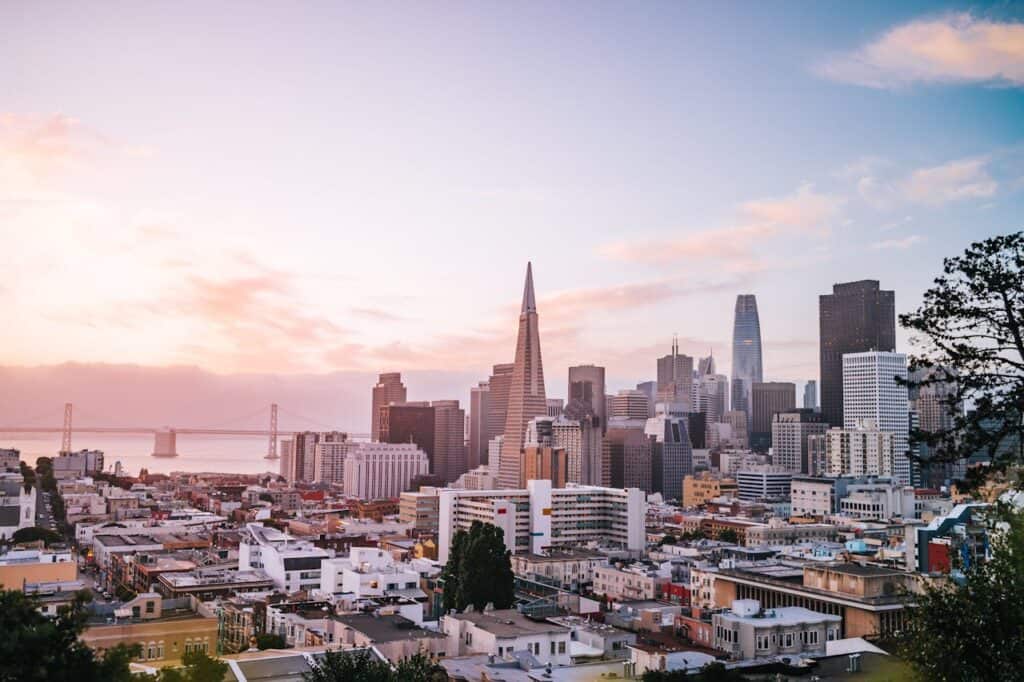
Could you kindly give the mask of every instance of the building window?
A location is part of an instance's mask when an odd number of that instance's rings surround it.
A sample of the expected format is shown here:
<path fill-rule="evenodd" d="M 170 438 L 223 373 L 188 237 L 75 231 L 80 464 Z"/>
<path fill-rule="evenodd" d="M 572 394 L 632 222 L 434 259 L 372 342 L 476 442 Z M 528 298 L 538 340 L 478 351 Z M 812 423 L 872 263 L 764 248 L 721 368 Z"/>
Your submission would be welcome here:
<path fill-rule="evenodd" d="M 769 647 L 769 639 L 767 635 L 761 635 L 757 637 L 757 649 L 762 650 L 767 650 Z"/>
<path fill-rule="evenodd" d="M 146 604 L 146 614 L 150 614 L 154 613 L 155 609 L 155 603 L 151 601 L 147 601 Z"/>
<path fill-rule="evenodd" d="M 785 640 L 784 647 L 788 648 L 793 646 L 793 633 L 785 633 Z"/>

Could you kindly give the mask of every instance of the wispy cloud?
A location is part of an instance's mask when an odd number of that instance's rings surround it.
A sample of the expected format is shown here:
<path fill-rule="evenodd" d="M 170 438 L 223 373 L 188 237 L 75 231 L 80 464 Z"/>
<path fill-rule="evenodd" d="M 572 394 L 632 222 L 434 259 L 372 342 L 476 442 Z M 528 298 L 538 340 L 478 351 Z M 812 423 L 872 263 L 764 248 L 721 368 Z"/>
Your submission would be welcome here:
<path fill-rule="evenodd" d="M 841 196 L 816 192 L 812 184 L 805 184 L 792 194 L 784 197 L 754 200 L 743 203 L 739 208 L 736 224 L 720 228 L 699 230 L 668 238 L 614 242 L 599 247 L 599 253 L 610 259 L 637 263 L 666 264 L 686 259 L 703 259 L 723 261 L 732 272 L 754 272 L 764 267 L 756 253 L 765 241 L 788 234 L 801 234 L 827 236 L 844 200 Z"/>
<path fill-rule="evenodd" d="M 875 242 L 870 245 L 871 250 L 903 250 L 911 247 L 924 241 L 922 236 L 915 234 L 903 238 L 895 239 L 889 239 Z"/>
<path fill-rule="evenodd" d="M 987 158 L 972 158 L 952 161 L 938 166 L 915 170 L 899 187 L 903 196 L 911 202 L 935 205 L 966 199 L 986 198 L 995 195 L 999 185 L 986 170 Z"/>
<path fill-rule="evenodd" d="M 874 41 L 850 53 L 835 56 L 815 66 L 814 70 L 821 76 L 834 80 L 874 88 L 896 88 L 917 82 L 930 83 L 993 83 L 1016 87 L 1024 86 L 1024 22 L 999 22 L 976 17 L 969 13 L 956 13 L 933 18 L 915 20 L 891 29 Z"/>

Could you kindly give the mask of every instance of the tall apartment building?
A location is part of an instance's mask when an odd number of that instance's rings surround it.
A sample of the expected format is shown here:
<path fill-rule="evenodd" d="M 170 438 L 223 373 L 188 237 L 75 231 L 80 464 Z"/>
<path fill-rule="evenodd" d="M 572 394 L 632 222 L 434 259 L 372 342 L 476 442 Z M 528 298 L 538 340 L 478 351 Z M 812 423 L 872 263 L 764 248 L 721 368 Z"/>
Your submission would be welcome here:
<path fill-rule="evenodd" d="M 766 452 L 771 444 L 772 421 L 775 414 L 781 412 L 787 412 L 795 409 L 796 385 L 788 382 L 754 382 L 751 388 L 751 422 L 750 445 L 751 449 L 760 452 Z"/>
<path fill-rule="evenodd" d="M 568 368 L 568 402 L 578 401 L 590 407 L 595 415 L 599 420 L 599 426 L 603 431 L 606 427 L 607 412 L 605 402 L 605 368 L 593 365 L 579 365 Z"/>
<path fill-rule="evenodd" d="M 674 336 L 671 353 L 657 359 L 657 402 L 676 403 L 682 403 L 687 411 L 692 410 L 693 376 L 693 357 L 678 352 L 678 339 Z"/>
<path fill-rule="evenodd" d="M 808 467 L 807 474 L 811 476 L 825 476 L 829 470 L 827 451 L 827 430 L 823 433 L 819 434 L 811 434 L 807 436 L 807 461 Z"/>
<path fill-rule="evenodd" d="M 514 363 L 500 363 L 493 366 L 488 382 L 489 389 L 487 427 L 488 429 L 486 442 L 489 444 L 495 437 L 503 436 L 507 418 L 509 391 L 511 387 Z M 492 459 L 485 459 L 483 463 L 488 463 L 491 467 L 493 472 L 497 473 L 499 462 L 497 457 Z M 488 446 L 488 458 L 490 457 Z"/>
<path fill-rule="evenodd" d="M 490 399 L 490 387 L 489 382 L 479 382 L 478 386 L 472 388 L 470 394 L 470 407 L 469 411 L 467 467 L 472 470 L 481 464 L 486 464 L 488 460 L 487 453 L 487 443 L 493 436 L 489 429 Z"/>
<path fill-rule="evenodd" d="M 436 425 L 435 409 L 427 402 L 407 402 L 400 404 L 390 404 L 380 408 L 379 431 L 376 440 L 383 443 L 413 443 L 427 453 L 432 473 L 435 467 Z"/>
<path fill-rule="evenodd" d="M 348 452 L 357 444 L 353 441 L 340 440 L 338 441 L 321 441 L 313 444 L 313 454 L 310 459 L 313 468 L 312 475 L 306 480 L 317 483 L 344 484 L 344 465 Z"/>
<path fill-rule="evenodd" d="M 567 482 L 591 485 L 602 485 L 602 431 L 598 417 L 590 413 L 589 406 L 577 401 L 571 401 L 564 416 L 552 421 L 552 446 L 563 449 L 566 453 L 567 461 Z"/>
<path fill-rule="evenodd" d="M 520 454 L 524 445 L 526 426 L 532 418 L 548 414 L 547 410 L 537 311 L 532 274 L 532 265 L 528 263 L 520 316 L 514 365 L 508 396 L 508 406 L 501 455 L 498 470 L 499 484 L 505 487 L 516 487 L 519 475 Z"/>
<path fill-rule="evenodd" d="M 665 411 L 647 420 L 644 433 L 654 438 L 652 450 L 652 492 L 660 492 L 666 499 L 677 499 L 677 495 L 681 494 L 683 477 L 693 473 L 692 449 L 687 428 L 688 419 L 684 417 L 672 416 Z"/>
<path fill-rule="evenodd" d="M 611 400 L 608 406 L 608 419 L 616 418 L 629 419 L 647 419 L 651 414 L 652 405 L 647 394 L 639 390 L 624 389 L 619 391 Z"/>
<path fill-rule="evenodd" d="M 557 447 L 534 445 L 526 445 L 521 454 L 521 463 L 520 486 L 525 486 L 527 481 L 534 480 L 549 480 L 555 488 L 565 487 L 567 483 L 567 462 L 566 451 Z"/>
<path fill-rule="evenodd" d="M 830 428 L 825 434 L 826 448 L 826 456 L 828 463 L 827 476 L 892 476 L 896 435 L 890 432 L 879 430 L 872 419 L 857 421 L 851 429 Z"/>
<path fill-rule="evenodd" d="M 776 413 L 772 420 L 771 435 L 772 463 L 793 473 L 811 473 L 811 459 L 809 453 L 808 436 L 824 434 L 828 428 L 823 416 L 812 409 L 802 409 Z"/>
<path fill-rule="evenodd" d="M 316 477 L 316 444 L 321 443 L 340 443 L 348 441 L 348 434 L 340 431 L 322 432 L 307 431 L 295 433 L 291 439 L 282 442 L 281 473 L 289 483 L 314 481 Z"/>
<path fill-rule="evenodd" d="M 907 452 L 909 445 L 909 407 L 907 387 L 897 381 L 896 377 L 907 380 L 907 359 L 905 354 L 890 352 L 871 351 L 860 353 L 847 353 L 842 358 L 843 378 L 843 403 L 844 427 L 850 429 L 863 420 L 871 420 L 879 430 L 894 434 L 891 471 L 894 478 L 902 485 L 911 485 L 911 467 Z"/>
<path fill-rule="evenodd" d="M 397 498 L 403 492 L 409 490 L 415 477 L 429 474 L 428 459 L 425 452 L 412 443 L 393 444 L 389 443 L 358 443 L 347 453 L 344 463 L 344 490 L 346 495 L 363 500 L 372 500 L 384 498 Z"/>
<path fill-rule="evenodd" d="M 817 410 L 818 406 L 817 393 L 817 381 L 812 379 L 807 381 L 804 386 L 803 401 L 803 409 Z"/>
<path fill-rule="evenodd" d="M 371 439 L 378 440 L 379 428 L 380 408 L 393 403 L 404 403 L 407 399 L 407 390 L 401 380 L 401 375 L 398 371 L 390 373 L 383 373 L 379 375 L 378 383 L 373 387 L 372 396 Z"/>
<path fill-rule="evenodd" d="M 430 402 L 434 413 L 434 433 L 433 464 L 431 472 L 447 483 L 454 481 L 467 470 L 465 435 L 465 414 L 458 400 L 439 400 Z"/>
<path fill-rule="evenodd" d="M 553 488 L 549 480 L 532 480 L 524 488 L 492 490 L 465 490 L 445 489 L 439 491 L 439 562 L 447 562 L 453 534 L 459 530 L 468 530 L 474 520 L 490 523 L 502 530 L 506 547 L 514 554 L 540 554 L 550 548 L 581 546 L 591 542 L 638 553 L 644 549 L 646 505 L 642 490 L 570 485 L 564 488 Z"/>
<path fill-rule="evenodd" d="M 755 296 L 750 294 L 737 296 L 734 312 L 731 395 L 732 399 L 732 410 L 744 412 L 748 415 L 748 429 L 751 410 L 751 393 L 753 384 L 763 382 L 763 368 L 761 338 L 758 309 Z"/>
<path fill-rule="evenodd" d="M 833 293 L 819 296 L 821 409 L 831 427 L 844 426 L 843 358 L 845 354 L 873 351 L 895 351 L 895 311 L 894 292 L 881 290 L 879 282 L 874 279 L 833 285 Z"/>
<path fill-rule="evenodd" d="M 611 422 L 602 442 L 602 485 L 618 488 L 637 488 L 645 492 L 651 492 L 652 459 L 653 441 L 645 432 L 646 419 L 626 420 L 615 419 Z"/>
<path fill-rule="evenodd" d="M 725 375 L 715 374 L 701 374 L 695 379 L 695 410 L 706 415 L 706 422 L 709 424 L 721 422 L 728 409 L 727 397 L 729 380 Z"/>

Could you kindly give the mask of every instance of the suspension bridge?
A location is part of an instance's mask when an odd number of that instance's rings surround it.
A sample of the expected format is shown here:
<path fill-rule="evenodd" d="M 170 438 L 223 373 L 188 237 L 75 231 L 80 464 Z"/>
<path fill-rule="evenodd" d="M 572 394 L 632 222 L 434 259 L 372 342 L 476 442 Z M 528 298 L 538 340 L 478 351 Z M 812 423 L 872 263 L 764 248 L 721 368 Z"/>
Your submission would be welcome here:
<path fill-rule="evenodd" d="M 154 438 L 153 457 L 176 457 L 176 435 L 205 435 L 251 437 L 267 437 L 266 459 L 279 459 L 278 439 L 307 431 L 341 430 L 316 420 L 280 409 L 277 403 L 272 403 L 266 413 L 262 408 L 256 412 L 240 416 L 217 425 L 201 427 L 158 426 L 98 426 L 94 423 L 107 421 L 90 416 L 90 426 L 73 426 L 75 409 L 71 402 L 64 404 L 63 425 L 39 425 L 35 422 L 53 418 L 52 414 L 38 416 L 14 426 L 0 425 L 0 433 L 37 434 L 61 433 L 60 454 L 72 453 L 72 437 L 74 433 L 119 434 L 152 434 Z M 235 428 L 225 425 L 231 423 L 250 422 L 262 414 L 270 416 L 266 428 Z M 291 420 L 306 423 L 306 428 L 279 429 L 279 411 Z M 369 434 L 348 433 L 351 438 L 368 438 Z"/>

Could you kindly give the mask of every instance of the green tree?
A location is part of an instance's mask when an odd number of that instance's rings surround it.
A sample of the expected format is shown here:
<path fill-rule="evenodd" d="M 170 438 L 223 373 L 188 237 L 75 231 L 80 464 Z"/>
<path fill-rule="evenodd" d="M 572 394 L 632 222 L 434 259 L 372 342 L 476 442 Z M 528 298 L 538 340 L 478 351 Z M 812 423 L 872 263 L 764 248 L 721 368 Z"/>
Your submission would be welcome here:
<path fill-rule="evenodd" d="M 926 445 L 927 462 L 955 462 L 974 453 L 986 454 L 991 461 L 989 471 L 974 469 L 968 483 L 975 486 L 990 474 L 1024 461 L 1024 320 L 1024 231 L 973 243 L 962 255 L 944 259 L 943 272 L 924 295 L 922 304 L 915 312 L 899 316 L 901 324 L 913 333 L 911 340 L 917 351 L 911 359 L 911 389 L 935 385 L 953 387 L 944 399 L 951 418 L 950 427 L 932 432 L 913 430 L 910 441 Z M 972 408 L 966 412 L 959 406 L 967 404 Z"/>
<path fill-rule="evenodd" d="M 447 682 L 448 678 L 446 671 L 442 666 L 422 652 L 417 653 L 398 662 L 393 673 L 395 682 L 403 682 L 410 680 L 417 682 Z"/>
<path fill-rule="evenodd" d="M 738 544 L 739 540 L 738 532 L 731 528 L 726 528 L 718 532 L 717 537 L 718 541 L 734 544 Z"/>
<path fill-rule="evenodd" d="M 455 596 L 455 608 L 461 611 L 470 605 L 480 612 L 489 602 L 496 609 L 510 608 L 514 602 L 514 575 L 511 568 L 510 551 L 505 547 L 503 530 L 492 524 L 474 521 L 459 548 L 457 590 Z M 445 589 L 447 595 L 447 583 Z"/>
<path fill-rule="evenodd" d="M 1024 531 L 1024 518 L 1020 512 L 1001 509 L 992 516 L 999 521 L 994 523 L 991 558 L 987 561 L 975 562 L 965 568 L 963 580 L 925 586 L 925 593 L 916 597 L 917 607 L 908 611 L 908 623 L 899 643 L 900 651 L 924 679 L 940 682 L 1019 680 L 1024 667 Z"/>
<path fill-rule="evenodd" d="M 182 667 L 162 668 L 156 677 L 156 682 L 222 682 L 229 669 L 228 664 L 210 656 L 204 652 L 187 652 L 182 659 Z"/>
<path fill-rule="evenodd" d="M 283 649 L 287 647 L 287 644 L 284 638 L 280 634 L 274 633 L 264 633 L 256 636 L 256 645 L 259 650 L 274 649 Z"/>
<path fill-rule="evenodd" d="M 12 542 L 16 543 L 29 542 L 33 542 L 39 540 L 43 540 L 46 545 L 53 543 L 60 542 L 63 540 L 62 536 L 50 530 L 40 527 L 27 527 L 18 530 L 12 536 Z"/>
<path fill-rule="evenodd" d="M 663 545 L 675 545 L 677 542 L 677 537 L 671 534 L 667 534 L 662 538 L 661 543 Z"/>
<path fill-rule="evenodd" d="M 388 665 L 371 654 L 368 649 L 348 652 L 327 650 L 322 657 L 318 657 L 309 671 L 303 674 L 304 682 L 392 682 L 393 678 L 392 670 Z"/>
<path fill-rule="evenodd" d="M 460 529 L 453 534 L 449 554 L 449 558 L 443 569 L 439 579 L 443 586 L 443 602 L 445 611 L 458 610 L 457 596 L 459 592 L 459 581 L 463 556 L 468 533 Z"/>
<path fill-rule="evenodd" d="M 129 661 L 139 653 L 138 646 L 128 647 L 121 645 L 108 650 L 101 657 L 79 640 L 79 635 L 84 631 L 88 617 L 86 606 L 92 595 L 84 591 L 76 595 L 71 604 L 60 608 L 56 617 L 48 618 L 39 611 L 38 600 L 19 591 L 0 589 L 0 669 L 0 682 L 27 682 L 38 681 L 61 682 L 126 682 L 132 679 L 129 670 Z"/>
<path fill-rule="evenodd" d="M 36 486 L 36 474 L 34 470 L 23 461 L 19 461 L 19 467 L 24 483 L 24 489 L 27 493 L 32 488 Z"/>
<path fill-rule="evenodd" d="M 688 674 L 687 670 L 663 671 L 652 670 L 645 672 L 641 678 L 643 682 L 743 682 L 747 679 L 737 671 L 729 669 L 721 662 L 713 662 L 705 665 L 696 674 Z"/>

